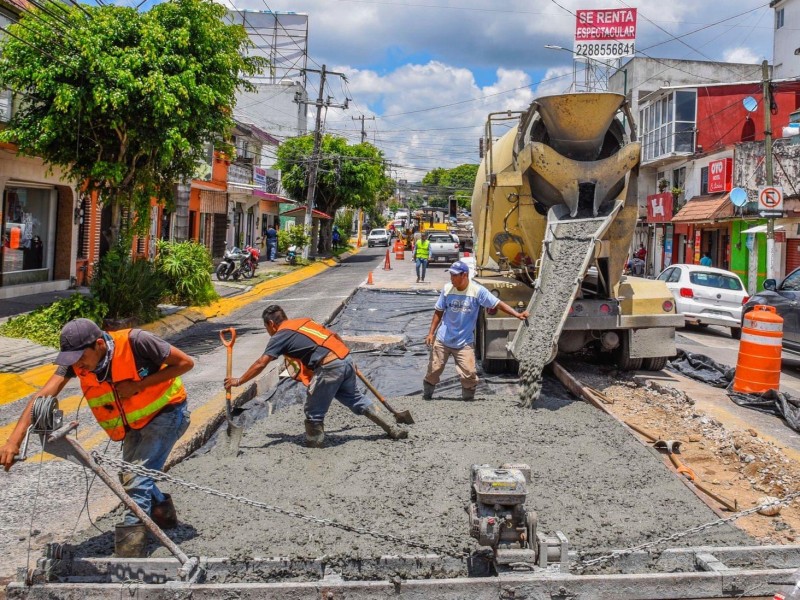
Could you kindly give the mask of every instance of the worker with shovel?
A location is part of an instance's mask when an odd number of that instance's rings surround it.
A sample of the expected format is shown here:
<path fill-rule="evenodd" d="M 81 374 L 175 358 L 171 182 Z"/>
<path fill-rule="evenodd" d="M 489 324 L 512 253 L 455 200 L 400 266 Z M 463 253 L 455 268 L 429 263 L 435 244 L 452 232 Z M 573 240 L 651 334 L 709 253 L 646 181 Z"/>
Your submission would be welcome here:
<path fill-rule="evenodd" d="M 173 446 L 190 425 L 185 390 L 180 377 L 194 367 L 193 360 L 186 354 L 155 335 L 136 328 L 106 333 L 90 320 L 81 318 L 69 322 L 63 327 L 60 337 L 60 352 L 56 358 L 57 370 L 28 404 L 6 444 L 0 448 L 0 462 L 7 470 L 14 464 L 25 432 L 31 423 L 33 402 L 36 397 L 57 396 L 71 378 L 77 377 L 88 405 L 99 424 L 113 441 L 122 441 L 122 460 L 161 471 Z M 144 512 L 161 528 L 177 527 L 177 515 L 170 495 L 160 491 L 152 478 L 125 473 L 122 480 L 125 491 Z M 133 513 L 126 511 L 122 523 L 115 527 L 115 553 L 120 557 L 144 557 L 147 540 L 147 529 Z"/>
<path fill-rule="evenodd" d="M 405 439 L 408 435 L 407 431 L 390 423 L 381 407 L 373 403 L 361 394 L 356 383 L 356 369 L 349 355 L 350 351 L 337 334 L 308 318 L 289 319 L 279 305 L 270 305 L 263 311 L 262 316 L 267 331 L 271 337 L 263 355 L 254 362 L 240 378 L 225 377 L 224 384 L 226 389 L 241 385 L 257 376 L 272 361 L 283 355 L 290 375 L 308 388 L 305 406 L 305 422 L 306 446 L 320 449 L 324 442 L 324 419 L 334 397 L 357 415 L 363 415 L 383 429 L 391 439 Z"/>

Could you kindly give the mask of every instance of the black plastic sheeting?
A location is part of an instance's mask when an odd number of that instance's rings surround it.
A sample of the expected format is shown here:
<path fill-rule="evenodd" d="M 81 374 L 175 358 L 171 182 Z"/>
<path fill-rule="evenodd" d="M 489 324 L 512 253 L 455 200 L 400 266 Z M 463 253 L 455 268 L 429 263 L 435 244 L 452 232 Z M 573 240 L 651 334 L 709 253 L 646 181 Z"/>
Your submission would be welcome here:
<path fill-rule="evenodd" d="M 800 399 L 794 397 L 778 390 L 770 390 L 761 394 L 749 394 L 733 391 L 732 384 L 735 374 L 735 369 L 720 363 L 705 355 L 690 353 L 679 349 L 678 356 L 669 363 L 668 368 L 691 378 L 715 387 L 727 389 L 727 394 L 737 405 L 780 417 L 794 430 L 800 431 Z"/>
<path fill-rule="evenodd" d="M 391 398 L 422 394 L 422 381 L 427 369 L 429 350 L 423 341 L 429 329 L 438 293 L 429 291 L 406 292 L 360 289 L 327 327 L 340 334 L 349 336 L 390 335 L 402 336 L 403 342 L 398 346 L 383 350 L 351 351 L 352 359 L 371 384 L 398 410 L 404 409 Z M 257 398 L 235 411 L 235 423 L 245 427 L 267 416 L 270 410 L 275 411 L 290 405 L 305 402 L 306 387 L 285 376 L 275 388 L 262 397 Z M 480 383 L 476 391 L 477 396 L 504 395 L 518 395 L 517 376 L 485 376 L 478 366 Z M 452 359 L 447 366 L 435 394 L 437 399 L 461 399 L 461 386 Z M 377 401 L 360 381 L 359 388 L 369 397 Z"/>

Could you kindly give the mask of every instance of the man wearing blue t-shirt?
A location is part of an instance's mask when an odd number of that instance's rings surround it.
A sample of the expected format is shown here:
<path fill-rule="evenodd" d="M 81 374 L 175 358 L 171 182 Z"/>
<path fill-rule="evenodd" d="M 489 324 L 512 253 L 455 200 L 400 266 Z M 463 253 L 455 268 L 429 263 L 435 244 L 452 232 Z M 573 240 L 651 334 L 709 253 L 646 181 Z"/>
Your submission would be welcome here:
<path fill-rule="evenodd" d="M 481 307 L 496 308 L 521 320 L 525 320 L 529 314 L 527 310 L 520 313 L 501 301 L 481 285 L 469 279 L 469 266 L 462 261 L 456 261 L 449 269 L 451 283 L 445 285 L 435 306 L 435 311 L 425 343 L 431 350 L 427 372 L 423 381 L 423 399 L 430 400 L 448 359 L 452 354 L 461 381 L 462 389 L 462 400 L 473 400 L 478 382 L 474 350 L 474 331 Z"/>

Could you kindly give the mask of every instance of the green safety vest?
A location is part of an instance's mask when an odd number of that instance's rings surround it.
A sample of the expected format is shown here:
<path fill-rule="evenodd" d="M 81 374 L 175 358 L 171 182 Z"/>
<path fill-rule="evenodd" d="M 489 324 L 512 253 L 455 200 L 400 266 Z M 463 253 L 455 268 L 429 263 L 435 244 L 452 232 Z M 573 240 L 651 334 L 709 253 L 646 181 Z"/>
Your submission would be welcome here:
<path fill-rule="evenodd" d="M 429 240 L 421 240 L 416 242 L 414 259 L 419 258 L 425 259 L 429 258 Z"/>

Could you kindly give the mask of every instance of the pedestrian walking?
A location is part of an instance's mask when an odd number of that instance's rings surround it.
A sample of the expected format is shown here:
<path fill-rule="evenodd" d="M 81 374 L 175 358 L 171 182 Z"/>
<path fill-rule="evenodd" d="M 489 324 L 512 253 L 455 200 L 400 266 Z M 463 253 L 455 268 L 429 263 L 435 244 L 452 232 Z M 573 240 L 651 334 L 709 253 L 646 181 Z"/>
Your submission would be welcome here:
<path fill-rule="evenodd" d="M 341 235 L 339 231 L 337 226 L 334 225 L 332 233 L 332 237 L 333 249 L 336 251 L 339 247 L 341 239 Z"/>
<path fill-rule="evenodd" d="M 57 396 L 71 379 L 77 377 L 89 407 L 99 424 L 113 441 L 122 441 L 122 460 L 150 469 L 162 470 L 169 454 L 177 440 L 186 432 L 190 421 L 185 389 L 179 377 L 193 368 L 193 360 L 186 354 L 155 335 L 137 328 L 105 333 L 90 319 L 76 319 L 64 325 L 60 337 L 60 352 L 56 358 L 56 371 L 27 405 L 7 442 L 0 450 L 0 462 L 7 472 L 14 463 L 26 430 L 31 423 L 33 402 L 37 397 Z M 160 491 L 153 479 L 140 475 L 126 474 L 121 478 L 125 491 L 161 528 L 177 527 L 177 514 L 170 495 Z M 120 557 L 144 557 L 147 540 L 147 529 L 132 512 L 126 511 L 122 523 L 115 527 L 115 554 Z"/>
<path fill-rule="evenodd" d="M 420 237 L 415 242 L 413 250 L 413 254 L 415 265 L 417 278 L 416 283 L 424 282 L 430 254 L 430 241 L 429 243 L 427 232 L 423 232 Z"/>
<path fill-rule="evenodd" d="M 263 354 L 238 378 L 226 378 L 223 383 L 226 389 L 239 386 L 256 377 L 272 361 L 283 355 L 289 374 L 308 388 L 305 404 L 305 439 L 307 447 L 320 448 L 324 445 L 324 419 L 334 398 L 356 414 L 364 416 L 383 429 L 391 439 L 406 439 L 407 431 L 390 423 L 383 408 L 375 404 L 361 393 L 357 386 L 355 369 L 348 348 L 337 334 L 308 318 L 289 319 L 279 305 L 270 305 L 261 314 L 266 329 L 271 337 Z"/>
<path fill-rule="evenodd" d="M 445 285 L 436 303 L 428 335 L 425 339 L 425 343 L 431 350 L 426 374 L 423 380 L 423 399 L 431 400 L 436 386 L 450 356 L 453 357 L 462 387 L 462 400 L 473 400 L 478 381 L 474 349 L 474 330 L 481 308 L 496 308 L 509 315 L 524 321 L 529 315 L 528 311 L 518 312 L 494 296 L 483 286 L 469 279 L 469 267 L 465 262 L 458 260 L 448 269 L 451 281 Z"/>
<path fill-rule="evenodd" d="M 278 234 L 274 226 L 271 224 L 268 229 L 266 234 L 267 252 L 267 257 L 269 261 L 274 262 L 276 258 L 277 254 L 278 240 Z"/>
<path fill-rule="evenodd" d="M 700 260 L 700 265 L 703 266 L 707 267 L 711 267 L 713 266 L 713 262 L 708 252 L 705 252 Z"/>

